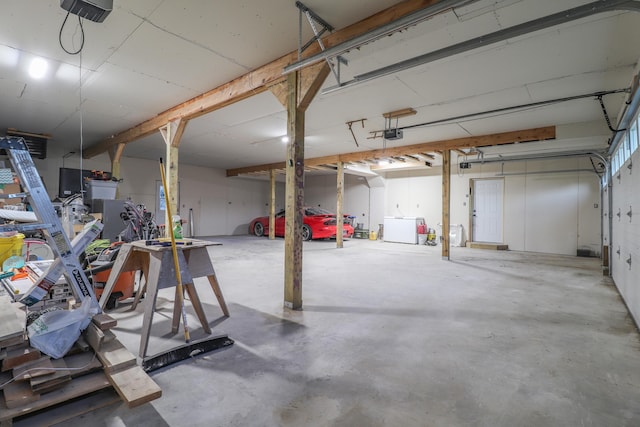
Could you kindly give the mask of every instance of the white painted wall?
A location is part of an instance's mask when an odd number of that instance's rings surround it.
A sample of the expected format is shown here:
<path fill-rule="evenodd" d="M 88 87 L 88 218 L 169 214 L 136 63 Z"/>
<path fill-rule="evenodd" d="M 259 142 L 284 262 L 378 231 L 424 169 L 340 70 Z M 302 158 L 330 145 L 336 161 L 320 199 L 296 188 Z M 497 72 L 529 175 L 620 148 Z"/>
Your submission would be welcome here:
<path fill-rule="evenodd" d="M 194 235 L 199 236 L 247 234 L 249 221 L 258 216 L 269 215 L 269 181 L 243 178 L 227 178 L 224 170 L 184 165 L 179 166 L 180 197 L 179 213 L 184 220 L 188 219 L 189 209 L 193 209 L 194 219 Z M 122 182 L 118 186 L 121 200 L 129 198 L 137 204 L 144 204 L 150 211 L 155 211 L 156 201 L 156 182 L 161 180 L 158 161 L 123 157 L 121 161 Z M 51 197 L 54 198 L 58 192 L 58 175 L 62 162 L 63 152 L 54 146 L 49 151 L 47 160 L 34 160 Z M 80 160 L 79 153 L 66 159 L 63 166 L 71 168 L 95 169 L 111 171 L 109 156 L 105 154 L 89 160 Z M 284 209 L 284 183 L 276 183 L 276 209 Z M 157 223 L 164 223 L 164 218 L 156 218 Z"/>
<path fill-rule="evenodd" d="M 519 250 L 572 255 L 576 255 L 578 249 L 587 249 L 596 254 L 600 254 L 600 198 L 598 176 L 590 172 L 556 172 L 590 168 L 590 162 L 586 159 L 572 159 L 522 162 L 512 162 L 502 165 L 497 163 L 473 164 L 471 169 L 457 170 L 457 160 L 454 155 L 451 185 L 451 224 L 463 224 L 465 238 L 469 239 L 469 203 L 470 179 L 503 176 L 505 183 L 504 206 L 504 242 L 513 250 Z M 441 222 L 441 179 L 439 167 L 429 171 L 387 172 L 386 177 L 386 216 L 423 216 L 430 228 Z"/>
<path fill-rule="evenodd" d="M 371 217 L 371 197 L 369 185 L 365 177 L 345 174 L 344 178 L 343 213 L 355 216 L 354 224 L 362 223 L 364 228 L 369 228 Z M 327 175 L 307 175 L 305 178 L 305 205 L 310 206 L 319 206 L 335 213 L 337 206 L 336 190 L 337 182 L 337 178 L 335 174 Z M 377 230 L 377 225 L 372 229 Z"/>
<path fill-rule="evenodd" d="M 614 176 L 612 183 L 613 205 L 612 215 L 613 221 L 613 233 L 610 250 L 612 255 L 611 272 L 615 283 L 626 303 L 637 325 L 640 325 L 640 190 L 640 175 L 637 170 L 633 170 L 640 164 L 640 150 L 636 151 Z M 632 170 L 627 167 L 631 161 L 633 165 Z M 626 262 L 631 256 L 631 266 Z M 631 218 L 626 214 L 631 210 Z"/>
<path fill-rule="evenodd" d="M 469 227 L 469 187 L 471 178 L 488 178 L 503 173 L 505 182 L 504 210 L 505 214 L 504 233 L 505 241 L 511 249 L 575 255 L 578 248 L 591 250 L 597 254 L 600 249 L 600 209 L 593 206 L 600 203 L 598 176 L 584 172 L 560 173 L 553 171 L 590 168 L 588 159 L 580 159 L 480 164 L 473 164 L 472 169 L 457 170 L 457 160 L 454 154 L 451 188 L 451 224 L 463 224 L 466 240 Z M 195 236 L 245 234 L 252 218 L 268 214 L 269 181 L 226 177 L 223 170 L 181 165 L 179 169 L 180 193 L 180 213 L 186 220 L 189 210 L 193 208 Z M 424 217 L 429 227 L 436 228 L 441 219 L 441 178 L 439 168 L 423 171 L 388 171 L 384 178 L 371 179 L 345 173 L 345 212 L 356 216 L 356 221 L 365 227 L 376 231 L 384 216 L 415 216 Z M 123 182 L 119 186 L 121 198 L 129 198 L 154 210 L 156 203 L 156 181 L 160 180 L 158 162 L 124 157 L 121 166 Z M 336 211 L 336 176 L 330 175 L 308 175 L 305 179 L 305 204 Z M 62 152 L 51 147 L 47 161 L 35 161 L 51 195 L 57 194 L 58 168 L 62 166 Z M 84 162 L 76 155 L 65 160 L 65 167 L 110 170 L 110 164 L 107 154 Z M 277 209 L 284 209 L 284 183 L 277 183 Z"/>

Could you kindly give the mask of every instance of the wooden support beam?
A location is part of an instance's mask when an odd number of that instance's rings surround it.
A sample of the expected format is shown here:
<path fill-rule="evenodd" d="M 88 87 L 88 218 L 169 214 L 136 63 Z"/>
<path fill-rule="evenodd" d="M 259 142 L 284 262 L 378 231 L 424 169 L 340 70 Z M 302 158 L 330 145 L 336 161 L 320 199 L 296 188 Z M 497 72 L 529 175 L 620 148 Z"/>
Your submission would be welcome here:
<path fill-rule="evenodd" d="M 179 119 L 167 123 L 159 129 L 166 145 L 166 154 L 165 173 L 168 189 L 165 189 L 165 198 L 168 190 L 169 197 L 166 201 L 169 206 L 172 213 L 175 215 L 179 215 L 178 174 L 178 169 L 179 147 L 187 122 L 188 121 Z M 165 237 L 169 237 L 168 233 L 172 232 L 172 219 L 165 216 Z"/>
<path fill-rule="evenodd" d="M 288 84 L 288 129 L 289 141 L 287 147 L 286 176 L 285 237 L 285 280 L 284 303 L 285 307 L 296 310 L 302 309 L 302 266 L 303 244 L 302 237 L 304 194 L 304 138 L 305 112 L 298 107 L 299 91 L 299 81 L 300 71 L 289 73 L 287 80 Z"/>
<path fill-rule="evenodd" d="M 442 238 L 443 236 L 442 245 L 442 260 L 450 260 L 450 238 L 449 234 L 450 224 L 450 193 L 451 171 L 451 155 L 450 150 L 446 150 L 443 152 L 442 175 Z"/>
<path fill-rule="evenodd" d="M 309 106 L 311 102 L 320 89 L 330 72 L 329 66 L 326 62 L 322 62 L 301 70 L 300 93 L 300 98 L 298 102 L 298 107 L 305 111 Z"/>
<path fill-rule="evenodd" d="M 269 240 L 275 240 L 275 215 L 276 193 L 276 187 L 275 170 L 269 170 L 270 180 L 270 193 L 269 216 Z"/>
<path fill-rule="evenodd" d="M 284 67 L 298 61 L 298 54 L 296 50 L 224 84 L 169 109 L 144 122 L 129 129 L 114 135 L 96 144 L 86 148 L 83 152 L 84 158 L 92 158 L 106 151 L 112 146 L 122 143 L 126 144 L 154 133 L 167 123 L 179 119 L 189 120 L 219 109 L 268 90 L 270 85 L 284 81 L 282 74 Z M 322 39 L 326 49 L 396 20 L 402 17 L 435 4 L 439 0 L 405 0 L 358 22 L 328 35 Z M 320 49 L 317 43 L 309 47 L 304 53 L 309 56 L 318 53 Z"/>
<path fill-rule="evenodd" d="M 452 149 L 502 145 L 517 142 L 525 142 L 555 139 L 556 131 L 555 126 L 537 128 L 493 134 L 428 142 L 418 144 L 357 152 L 306 159 L 307 166 L 334 164 L 339 161 L 348 162 L 386 158 L 394 156 L 403 156 L 418 153 L 427 157 L 435 157 L 425 152 L 434 152 L 438 153 Z M 227 170 L 227 176 L 235 176 L 252 172 L 284 167 L 284 162 Z"/>
<path fill-rule="evenodd" d="M 344 179 L 344 166 L 343 162 L 338 162 L 337 167 L 337 191 L 336 226 L 336 248 L 343 248 L 343 227 L 344 223 L 343 210 Z"/>
<path fill-rule="evenodd" d="M 121 163 L 120 161 L 126 144 L 119 144 L 115 146 L 109 148 L 109 155 L 111 162 L 111 174 L 112 178 L 119 180 L 121 177 Z M 116 188 L 116 199 L 120 198 L 119 190 L 120 189 Z"/>

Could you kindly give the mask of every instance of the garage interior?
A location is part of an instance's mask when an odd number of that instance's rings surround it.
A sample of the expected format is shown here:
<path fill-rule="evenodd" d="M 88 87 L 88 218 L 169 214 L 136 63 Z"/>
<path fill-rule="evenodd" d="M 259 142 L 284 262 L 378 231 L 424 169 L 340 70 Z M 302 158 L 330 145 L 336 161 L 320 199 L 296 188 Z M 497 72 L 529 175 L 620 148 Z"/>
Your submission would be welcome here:
<path fill-rule="evenodd" d="M 108 171 L 118 185 L 114 199 L 143 205 L 165 222 L 158 159 L 165 159 L 167 206 L 184 220 L 185 237 L 222 244 L 207 247 L 230 314 L 226 317 L 204 278 L 193 278 L 213 333 L 232 337 L 234 344 L 149 373 L 163 396 L 131 409 L 113 394 L 74 413 L 60 405 L 23 417 L 0 417 L 2 425 L 149 425 L 294 426 L 639 425 L 640 337 L 639 229 L 634 207 L 638 205 L 638 172 L 638 75 L 638 0 L 422 0 L 316 1 L 172 2 L 165 0 L 115 1 L 102 16 L 81 18 L 65 10 L 78 2 L 49 0 L 31 4 L 13 0 L 4 5 L 0 43 L 0 127 L 6 135 L 41 139 L 46 152 L 31 155 L 52 202 L 66 195 L 61 170 L 76 171 L 80 188 L 83 171 Z M 321 207 L 352 218 L 361 238 L 302 241 L 303 206 Z M 149 345 L 154 352 L 184 343 L 182 333 L 169 333 L 176 297 L 172 288 L 159 290 Z M 134 354 L 138 353 L 146 300 L 133 309 L 128 299 L 106 312 L 119 322 L 111 331 Z M 422 244 L 414 228 L 407 244 L 385 237 L 388 223 L 421 218 L 436 236 L 434 246 Z M 286 210 L 286 237 L 258 237 L 248 233 L 251 220 Z M 200 326 L 188 296 L 187 318 L 193 340 L 209 337 Z M 36 59 L 47 64 L 39 77 L 29 76 L 28 67 Z"/>

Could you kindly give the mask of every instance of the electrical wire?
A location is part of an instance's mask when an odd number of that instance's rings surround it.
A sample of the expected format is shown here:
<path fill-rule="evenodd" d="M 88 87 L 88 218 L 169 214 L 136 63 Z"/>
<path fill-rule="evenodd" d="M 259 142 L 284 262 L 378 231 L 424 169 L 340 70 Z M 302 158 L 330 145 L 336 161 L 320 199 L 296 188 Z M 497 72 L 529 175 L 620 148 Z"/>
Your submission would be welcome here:
<path fill-rule="evenodd" d="M 81 44 L 78 50 L 74 51 L 71 51 L 66 48 L 65 47 L 62 41 L 62 34 L 68 18 L 70 14 L 68 11 L 60 28 L 59 35 L 59 44 L 62 49 L 68 54 L 73 55 L 79 54 L 83 49 L 85 41 L 84 29 L 83 28 L 82 19 L 78 14 L 78 20 L 81 31 Z"/>
<path fill-rule="evenodd" d="M 81 193 L 83 204 L 84 202 L 84 194 L 83 187 L 84 189 L 83 174 L 82 172 L 83 168 L 83 127 L 82 96 L 82 55 L 80 52 L 79 59 L 79 107 L 78 105 L 80 120 L 80 146 L 79 150 L 80 154 L 80 195 Z M 84 41 L 84 35 L 83 38 Z"/>
<path fill-rule="evenodd" d="M 7 385 L 17 380 L 22 378 L 23 375 L 32 371 L 40 371 L 44 370 L 49 371 L 78 371 L 83 370 L 87 368 L 92 365 L 97 356 L 98 355 L 94 352 L 92 359 L 85 365 L 81 367 L 72 368 L 72 367 L 59 368 L 47 367 L 36 367 L 26 370 L 21 373 L 20 377 L 15 376 L 10 379 L 4 383 L 0 385 L 0 390 L 4 389 Z"/>

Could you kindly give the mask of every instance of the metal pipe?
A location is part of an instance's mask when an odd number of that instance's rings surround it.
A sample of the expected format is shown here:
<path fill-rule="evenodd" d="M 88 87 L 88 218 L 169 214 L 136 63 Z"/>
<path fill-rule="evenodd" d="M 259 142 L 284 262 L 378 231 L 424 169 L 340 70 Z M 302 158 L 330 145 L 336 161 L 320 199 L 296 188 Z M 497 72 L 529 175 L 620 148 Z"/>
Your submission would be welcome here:
<path fill-rule="evenodd" d="M 640 93 L 636 90 L 632 95 L 632 99 L 624 111 L 621 119 L 618 123 L 618 128 L 624 128 L 628 129 L 631 127 L 631 123 L 640 107 Z M 612 137 L 607 155 L 609 158 L 613 155 L 622 139 L 624 132 L 614 133 L 613 137 Z"/>
<path fill-rule="evenodd" d="M 569 151 L 561 153 L 545 153 L 507 157 L 503 157 L 475 159 L 466 160 L 467 163 L 477 164 L 515 161 L 540 160 L 545 159 L 571 157 L 586 157 L 595 156 L 602 160 L 606 169 L 609 169 L 607 160 L 599 153 L 595 151 Z"/>
<path fill-rule="evenodd" d="M 592 169 L 569 169 L 565 170 L 554 170 L 542 171 L 524 172 L 502 173 L 498 173 L 494 175 L 498 177 L 512 176 L 531 175 L 535 175 L 555 173 L 569 173 L 584 172 L 597 173 Z"/>
<path fill-rule="evenodd" d="M 300 60 L 285 67 L 283 73 L 286 74 L 316 63 L 339 55 L 377 39 L 399 30 L 416 24 L 449 9 L 459 7 L 478 0 L 442 0 L 432 5 L 407 15 L 387 24 L 374 29 L 309 57 Z"/>
<path fill-rule="evenodd" d="M 628 88 L 624 88 L 606 91 L 600 91 L 587 94 L 578 95 L 547 100 L 494 109 L 481 112 L 472 113 L 416 124 L 396 128 L 400 130 L 405 130 L 418 127 L 427 126 L 480 116 L 505 112 L 512 110 L 522 109 L 548 105 L 593 97 L 599 99 L 602 103 L 602 98 L 604 95 L 620 93 L 627 93 L 631 90 Z M 610 129 L 610 122 L 608 121 Z"/>
<path fill-rule="evenodd" d="M 530 33 L 601 13 L 619 10 L 640 11 L 640 3 L 636 0 L 599 0 L 581 6 L 533 20 L 450 46 L 409 59 L 356 76 L 350 81 L 322 90 L 323 95 L 342 88 L 367 81 L 387 75 L 392 74 L 414 67 L 459 54 L 485 46 Z"/>

